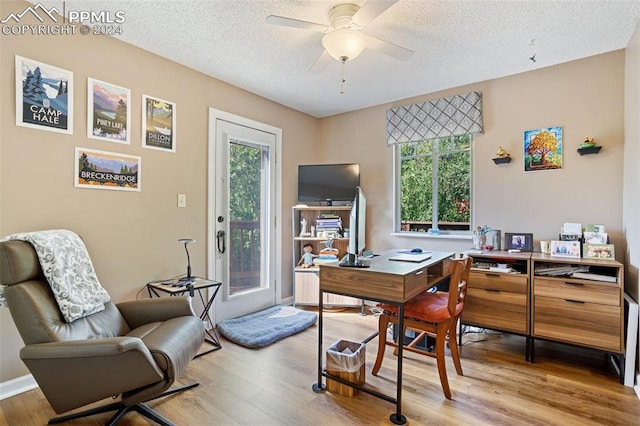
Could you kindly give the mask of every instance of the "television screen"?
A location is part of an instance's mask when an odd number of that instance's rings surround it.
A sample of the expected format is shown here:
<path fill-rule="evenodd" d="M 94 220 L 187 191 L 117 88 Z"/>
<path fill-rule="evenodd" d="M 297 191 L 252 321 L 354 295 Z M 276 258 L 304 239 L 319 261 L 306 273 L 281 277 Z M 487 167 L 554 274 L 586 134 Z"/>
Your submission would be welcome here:
<path fill-rule="evenodd" d="M 332 164 L 298 165 L 298 202 L 316 202 L 327 201 L 329 204 L 334 201 L 348 201 L 353 200 L 357 188 L 360 184 L 360 175 L 359 164 L 352 163 L 350 164 Z"/>

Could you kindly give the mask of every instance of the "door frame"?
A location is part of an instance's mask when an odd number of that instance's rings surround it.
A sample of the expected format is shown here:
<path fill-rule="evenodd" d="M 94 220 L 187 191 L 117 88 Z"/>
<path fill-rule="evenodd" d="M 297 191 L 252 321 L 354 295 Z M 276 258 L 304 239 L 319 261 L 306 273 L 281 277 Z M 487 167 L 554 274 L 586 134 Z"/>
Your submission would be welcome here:
<path fill-rule="evenodd" d="M 215 219 L 216 199 L 215 195 L 216 185 L 216 139 L 218 131 L 217 125 L 218 121 L 223 121 L 269 133 L 275 135 L 275 174 L 275 178 L 274 217 L 273 239 L 275 239 L 272 253 L 274 273 L 274 282 L 270 284 L 274 287 L 275 303 L 278 304 L 282 302 L 282 253 L 282 186 L 281 182 L 282 170 L 281 158 L 282 140 L 282 129 L 260 122 L 213 108 L 209 108 L 208 166 L 208 174 L 207 203 L 208 207 L 207 226 L 207 278 L 214 280 L 217 274 L 216 241 L 216 228 Z M 212 307 L 214 313 L 210 313 L 214 323 L 219 323 L 216 314 L 218 309 Z M 222 295 L 216 298 L 215 307 L 224 302 Z"/>

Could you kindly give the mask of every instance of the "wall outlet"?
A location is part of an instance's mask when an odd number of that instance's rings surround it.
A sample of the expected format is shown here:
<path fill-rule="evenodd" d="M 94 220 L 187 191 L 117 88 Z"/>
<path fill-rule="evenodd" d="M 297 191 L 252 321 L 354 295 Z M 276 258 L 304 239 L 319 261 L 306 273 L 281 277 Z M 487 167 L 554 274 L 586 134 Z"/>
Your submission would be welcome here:
<path fill-rule="evenodd" d="M 185 208 L 186 206 L 186 194 L 178 194 L 178 207 L 181 208 Z"/>

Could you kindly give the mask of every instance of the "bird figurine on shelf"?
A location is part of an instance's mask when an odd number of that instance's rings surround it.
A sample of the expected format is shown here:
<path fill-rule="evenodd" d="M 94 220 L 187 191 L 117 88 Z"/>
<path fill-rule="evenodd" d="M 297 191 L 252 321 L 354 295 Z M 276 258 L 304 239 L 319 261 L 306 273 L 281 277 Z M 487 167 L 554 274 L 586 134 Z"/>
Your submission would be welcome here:
<path fill-rule="evenodd" d="M 505 158 L 510 157 L 510 154 L 501 146 L 499 146 L 497 151 L 496 154 L 498 158 Z"/>
<path fill-rule="evenodd" d="M 596 144 L 593 137 L 591 137 L 587 136 L 579 147 L 580 148 L 590 148 L 595 147 Z"/>

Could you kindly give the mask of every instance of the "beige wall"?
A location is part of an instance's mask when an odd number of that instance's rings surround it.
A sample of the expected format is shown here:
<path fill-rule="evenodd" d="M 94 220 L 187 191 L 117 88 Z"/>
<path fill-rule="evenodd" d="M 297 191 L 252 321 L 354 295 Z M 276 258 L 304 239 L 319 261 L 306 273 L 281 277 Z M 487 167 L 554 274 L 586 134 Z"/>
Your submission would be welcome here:
<path fill-rule="evenodd" d="M 640 301 L 640 287 L 638 270 L 640 266 L 640 166 L 640 116 L 640 24 L 639 24 L 626 50 L 625 89 L 625 135 L 624 158 L 623 226 L 628 249 L 625 254 L 626 276 L 626 285 L 627 291 L 636 301 Z M 639 376 L 636 383 L 640 383 L 640 372 L 637 372 Z M 640 342 L 640 329 L 638 335 Z"/>
<path fill-rule="evenodd" d="M 475 137 L 473 158 L 474 192 L 474 222 L 507 232 L 532 232 L 537 246 L 539 240 L 555 238 L 564 222 L 603 223 L 616 246 L 618 260 L 623 259 L 625 242 L 622 225 L 622 173 L 624 138 L 624 50 L 606 54 L 508 77 L 483 82 L 323 119 L 321 125 L 322 161 L 357 161 L 361 163 L 362 185 L 368 197 L 368 246 L 376 250 L 398 247 L 419 246 L 430 249 L 467 250 L 470 246 L 470 240 L 398 237 L 391 235 L 393 222 L 392 199 L 392 149 L 386 147 L 385 112 L 390 108 L 473 91 L 483 92 L 484 133 Z M 564 169 L 557 171 L 524 172 L 523 157 L 523 133 L 526 129 L 563 125 Z M 575 151 L 587 134 L 604 146 L 599 155 L 581 156 Z M 512 154 L 513 162 L 496 166 L 492 161 L 499 144 Z"/>
<path fill-rule="evenodd" d="M 101 281 L 115 301 L 135 298 L 147 281 L 184 273 L 186 261 L 183 248 L 176 240 L 182 237 L 196 238 L 197 242 L 189 247 L 193 271 L 197 275 L 206 275 L 208 108 L 213 107 L 283 129 L 283 165 L 297 164 L 315 156 L 318 128 L 318 120 L 109 37 L 91 36 L 0 36 L 0 235 L 51 228 L 70 228 L 84 238 Z M 66 135 L 15 126 L 15 99 L 14 54 L 74 71 L 74 135 Z M 105 191 L 73 188 L 74 149 L 77 146 L 142 156 L 142 192 Z M 86 138 L 87 76 L 129 88 L 132 92 L 132 144 L 125 145 Z M 177 103 L 177 152 L 173 154 L 141 148 L 141 96 L 144 92 Z M 0 308 L 0 382 L 28 373 L 17 356 L 21 343 L 7 309 Z M 296 168 L 284 166 L 282 183 L 283 241 L 289 241 L 291 234 L 290 206 L 295 204 Z M 282 256 L 283 280 L 279 295 L 284 298 L 292 296 L 291 271 L 291 243 L 285 243 Z M 0 7 L 0 16 L 23 10 L 28 3 L 3 1 Z M 187 193 L 187 208 L 177 209 L 177 193 Z"/>
<path fill-rule="evenodd" d="M 291 296 L 291 230 L 290 206 L 295 204 L 296 164 L 318 162 L 360 162 L 363 187 L 368 197 L 368 245 L 375 250 L 416 245 L 436 249 L 464 250 L 470 246 L 470 240 L 426 240 L 392 236 L 392 154 L 385 141 L 385 112 L 388 108 L 476 90 L 483 93 L 485 132 L 474 140 L 475 222 L 508 231 L 533 232 L 536 240 L 553 238 L 564 221 L 606 224 L 620 257 L 624 250 L 622 218 L 624 55 L 623 50 L 510 77 L 493 80 L 318 120 L 294 111 L 111 38 L 0 36 L 0 235 L 54 227 L 72 228 L 85 238 L 100 279 L 116 301 L 134 298 L 146 281 L 183 272 L 185 255 L 175 240 L 186 235 L 198 240 L 190 249 L 195 274 L 206 274 L 207 152 L 207 110 L 212 107 L 283 128 L 282 249 L 282 297 Z M 76 87 L 74 136 L 15 127 L 13 55 L 17 54 L 74 71 Z M 88 76 L 132 88 L 133 143 L 127 146 L 86 139 L 86 80 Z M 73 187 L 73 150 L 79 146 L 143 156 L 142 193 L 77 189 Z M 178 141 L 175 155 L 140 148 L 140 94 L 150 94 L 178 103 Z M 522 131 L 552 125 L 564 126 L 564 170 L 524 173 L 522 161 Z M 16 355 L 22 344 L 6 309 L 0 309 L 0 382 L 28 373 Z M 581 157 L 574 151 L 587 134 L 605 146 L 600 154 Z M 515 157 L 511 164 L 496 166 L 491 160 L 499 144 Z M 0 3 L 0 16 L 24 8 L 27 3 Z M 188 208 L 176 208 L 176 193 L 187 193 Z"/>

